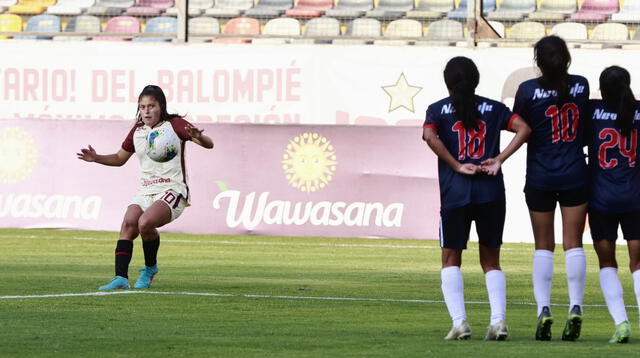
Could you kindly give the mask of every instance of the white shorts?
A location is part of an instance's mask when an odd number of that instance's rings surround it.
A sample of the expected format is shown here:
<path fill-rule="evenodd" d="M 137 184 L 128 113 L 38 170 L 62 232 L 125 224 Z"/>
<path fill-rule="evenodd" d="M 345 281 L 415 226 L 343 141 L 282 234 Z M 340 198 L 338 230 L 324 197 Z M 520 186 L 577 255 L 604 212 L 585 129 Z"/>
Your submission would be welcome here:
<path fill-rule="evenodd" d="M 155 201 L 160 201 L 166 204 L 169 208 L 171 212 L 171 221 L 177 219 L 182 213 L 187 205 L 187 201 L 179 194 L 171 190 L 159 194 L 143 195 L 137 194 L 132 200 L 131 204 L 140 206 L 143 211 L 146 211 Z"/>

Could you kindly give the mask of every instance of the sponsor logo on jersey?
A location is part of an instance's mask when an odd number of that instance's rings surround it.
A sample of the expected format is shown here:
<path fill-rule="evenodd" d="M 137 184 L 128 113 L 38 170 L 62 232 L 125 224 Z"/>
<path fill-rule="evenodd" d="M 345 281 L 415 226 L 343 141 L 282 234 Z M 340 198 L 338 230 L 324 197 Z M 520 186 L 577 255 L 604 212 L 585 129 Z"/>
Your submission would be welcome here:
<path fill-rule="evenodd" d="M 556 90 L 546 90 L 542 88 L 535 88 L 533 96 L 533 100 L 547 98 L 558 95 Z M 575 83 L 569 90 L 569 95 L 575 97 L 576 97 L 580 94 L 584 93 L 585 90 L 585 86 L 578 83 Z"/>
<path fill-rule="evenodd" d="M 488 102 L 483 102 L 479 104 L 478 104 L 477 108 L 480 113 L 483 114 L 486 112 L 491 112 L 493 109 L 493 105 L 486 103 Z M 455 113 L 455 109 L 451 103 L 442 106 L 441 110 L 441 114 L 450 114 Z"/>
<path fill-rule="evenodd" d="M 600 120 L 614 120 L 617 118 L 617 114 L 615 113 L 608 112 L 603 109 L 599 109 L 601 108 L 595 110 L 593 115 L 593 119 Z"/>

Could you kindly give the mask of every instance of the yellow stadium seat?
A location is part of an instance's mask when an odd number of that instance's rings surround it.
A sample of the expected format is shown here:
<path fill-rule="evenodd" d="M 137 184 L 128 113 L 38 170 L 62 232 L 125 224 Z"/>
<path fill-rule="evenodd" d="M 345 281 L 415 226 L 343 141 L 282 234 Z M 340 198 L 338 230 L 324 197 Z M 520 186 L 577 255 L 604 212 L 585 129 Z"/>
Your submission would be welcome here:
<path fill-rule="evenodd" d="M 0 14 L 0 32 L 21 32 L 23 26 L 21 17 L 17 15 L 11 14 Z M 10 36 L 0 36 L 0 39 L 5 39 L 10 38 Z"/>
<path fill-rule="evenodd" d="M 56 0 L 20 0 L 17 4 L 10 7 L 9 9 L 9 13 L 14 14 L 41 14 L 45 12 L 48 6 L 54 5 L 56 2 Z"/>

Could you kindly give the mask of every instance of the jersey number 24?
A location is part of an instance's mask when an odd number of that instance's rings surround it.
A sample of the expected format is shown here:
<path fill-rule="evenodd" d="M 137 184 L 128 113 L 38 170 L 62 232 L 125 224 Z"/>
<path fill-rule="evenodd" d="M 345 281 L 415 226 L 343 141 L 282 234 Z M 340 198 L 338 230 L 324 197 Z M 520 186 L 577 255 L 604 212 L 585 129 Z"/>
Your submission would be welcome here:
<path fill-rule="evenodd" d="M 598 134 L 598 138 L 605 141 L 600 146 L 598 152 L 598 156 L 600 167 L 604 169 L 608 169 L 616 167 L 618 164 L 618 159 L 614 158 L 607 160 L 606 155 L 607 148 L 613 148 L 618 147 L 620 154 L 629 159 L 629 167 L 635 167 L 636 163 L 637 143 L 638 132 L 637 129 L 633 129 L 628 136 L 624 136 L 615 129 L 611 128 L 604 128 Z"/>

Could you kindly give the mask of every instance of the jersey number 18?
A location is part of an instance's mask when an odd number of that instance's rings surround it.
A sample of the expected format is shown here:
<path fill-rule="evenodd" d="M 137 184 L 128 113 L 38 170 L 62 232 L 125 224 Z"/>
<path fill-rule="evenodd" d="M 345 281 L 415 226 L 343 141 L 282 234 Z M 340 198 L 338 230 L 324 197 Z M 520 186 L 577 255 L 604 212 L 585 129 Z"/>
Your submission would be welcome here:
<path fill-rule="evenodd" d="M 486 125 L 484 121 L 476 120 L 477 128 L 466 129 L 461 121 L 457 121 L 452 127 L 453 130 L 457 132 L 458 136 L 459 149 L 458 154 L 458 160 L 463 160 L 467 158 L 478 159 L 483 158 L 485 151 L 485 145 Z"/>

